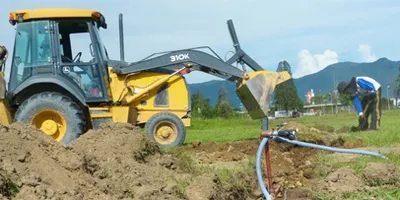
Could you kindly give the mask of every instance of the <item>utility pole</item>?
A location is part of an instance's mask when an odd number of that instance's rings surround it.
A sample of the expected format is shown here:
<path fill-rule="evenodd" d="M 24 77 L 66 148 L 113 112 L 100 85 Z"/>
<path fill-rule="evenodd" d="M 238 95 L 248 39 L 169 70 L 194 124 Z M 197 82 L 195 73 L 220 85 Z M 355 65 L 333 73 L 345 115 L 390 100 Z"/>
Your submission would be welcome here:
<path fill-rule="evenodd" d="M 390 105 L 389 94 L 389 90 L 388 90 L 390 87 L 388 84 L 386 88 L 387 92 L 387 97 L 388 109 L 390 109 Z"/>

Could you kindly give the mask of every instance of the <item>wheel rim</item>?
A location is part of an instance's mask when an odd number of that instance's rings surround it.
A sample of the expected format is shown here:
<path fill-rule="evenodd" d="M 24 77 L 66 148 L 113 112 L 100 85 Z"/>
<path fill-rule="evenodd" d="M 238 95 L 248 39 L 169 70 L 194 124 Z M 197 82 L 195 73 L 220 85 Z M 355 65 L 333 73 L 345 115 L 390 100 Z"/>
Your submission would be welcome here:
<path fill-rule="evenodd" d="M 32 124 L 46 134 L 54 139 L 58 142 L 64 137 L 66 130 L 66 122 L 64 118 L 59 112 L 51 110 L 43 110 L 36 114 L 32 119 L 31 125 Z"/>
<path fill-rule="evenodd" d="M 176 127 L 173 123 L 166 121 L 162 121 L 157 124 L 156 124 L 154 132 L 154 137 L 157 142 L 164 145 L 167 144 L 169 144 L 173 142 L 177 139 L 177 132 L 178 132 Z"/>

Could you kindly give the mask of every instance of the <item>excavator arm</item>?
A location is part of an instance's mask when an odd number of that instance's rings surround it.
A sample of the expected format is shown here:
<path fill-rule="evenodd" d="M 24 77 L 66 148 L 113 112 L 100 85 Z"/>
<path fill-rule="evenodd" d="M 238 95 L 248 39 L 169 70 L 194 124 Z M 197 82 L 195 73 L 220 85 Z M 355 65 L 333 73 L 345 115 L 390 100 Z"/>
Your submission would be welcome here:
<path fill-rule="evenodd" d="M 208 48 L 212 51 L 210 47 L 201 47 L 197 48 L 187 49 L 159 53 L 150 55 L 150 56 L 138 62 L 132 63 L 125 67 L 116 67 L 111 70 L 118 75 L 122 75 L 144 71 L 150 71 L 161 68 L 166 69 L 174 69 L 179 68 L 183 66 L 187 66 L 194 70 L 201 71 L 227 80 L 234 81 L 244 78 L 244 72 L 241 70 L 225 62 L 219 58 L 198 50 L 196 49 L 204 48 Z"/>
<path fill-rule="evenodd" d="M 229 31 L 236 51 L 234 55 L 225 62 L 208 46 L 172 51 L 156 53 L 149 56 L 137 62 L 132 63 L 127 66 L 113 68 L 113 72 L 120 75 L 162 68 L 178 68 L 181 66 L 189 66 L 194 70 L 201 71 L 227 80 L 234 81 L 243 78 L 245 72 L 231 65 L 235 62 L 243 66 L 245 64 L 255 71 L 263 71 L 264 69 L 241 49 L 236 33 L 232 20 L 227 21 Z M 196 49 L 209 49 L 214 55 L 214 56 L 198 50 Z"/>
<path fill-rule="evenodd" d="M 226 61 L 222 60 L 210 47 L 202 47 L 163 52 L 153 54 L 139 61 L 123 66 L 116 66 L 111 70 L 118 75 L 124 75 L 146 71 L 156 71 L 162 69 L 174 70 L 179 69 L 170 75 L 165 76 L 153 83 L 147 88 L 132 96 L 128 96 L 124 102 L 128 104 L 137 100 L 150 90 L 155 88 L 167 81 L 174 75 L 186 69 L 201 71 L 236 83 L 236 92 L 249 114 L 253 119 L 257 119 L 267 117 L 270 99 L 275 88 L 279 84 L 291 78 L 289 72 L 274 72 L 265 70 L 255 61 L 242 50 L 238 41 L 232 20 L 227 20 L 228 27 L 236 52 L 233 56 Z M 205 48 L 214 53 L 214 56 L 199 50 Z M 241 70 L 231 64 L 235 63 L 243 65 L 243 70 Z M 244 64 L 251 68 L 254 72 L 247 72 L 244 68 Z"/>

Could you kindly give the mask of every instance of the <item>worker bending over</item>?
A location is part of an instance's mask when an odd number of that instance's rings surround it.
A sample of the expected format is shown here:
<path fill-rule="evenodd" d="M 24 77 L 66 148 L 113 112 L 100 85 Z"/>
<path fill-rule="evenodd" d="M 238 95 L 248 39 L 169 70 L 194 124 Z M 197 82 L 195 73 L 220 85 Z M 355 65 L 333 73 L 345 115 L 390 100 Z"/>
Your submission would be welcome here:
<path fill-rule="evenodd" d="M 363 76 L 353 77 L 350 82 L 343 81 L 338 84 L 337 89 L 339 93 L 349 95 L 359 116 L 359 129 L 364 130 L 368 129 L 368 118 L 371 113 L 371 120 L 370 129 L 375 130 L 380 127 L 381 113 L 381 85 L 375 80 L 369 77 Z M 361 95 L 362 100 L 359 99 Z"/>

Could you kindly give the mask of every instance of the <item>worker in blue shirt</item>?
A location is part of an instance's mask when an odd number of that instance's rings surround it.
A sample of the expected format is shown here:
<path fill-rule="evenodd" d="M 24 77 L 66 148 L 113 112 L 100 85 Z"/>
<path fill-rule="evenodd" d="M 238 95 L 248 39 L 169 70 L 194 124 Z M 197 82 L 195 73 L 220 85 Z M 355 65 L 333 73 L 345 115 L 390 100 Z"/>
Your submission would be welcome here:
<path fill-rule="evenodd" d="M 349 95 L 353 103 L 359 117 L 359 129 L 364 130 L 368 129 L 368 118 L 371 113 L 371 120 L 370 129 L 376 130 L 380 127 L 381 111 L 381 85 L 375 80 L 369 77 L 363 76 L 359 76 L 357 77 L 352 77 L 350 82 L 343 81 L 338 84 L 337 89 L 339 93 Z M 362 100 L 359 99 L 362 98 Z"/>

